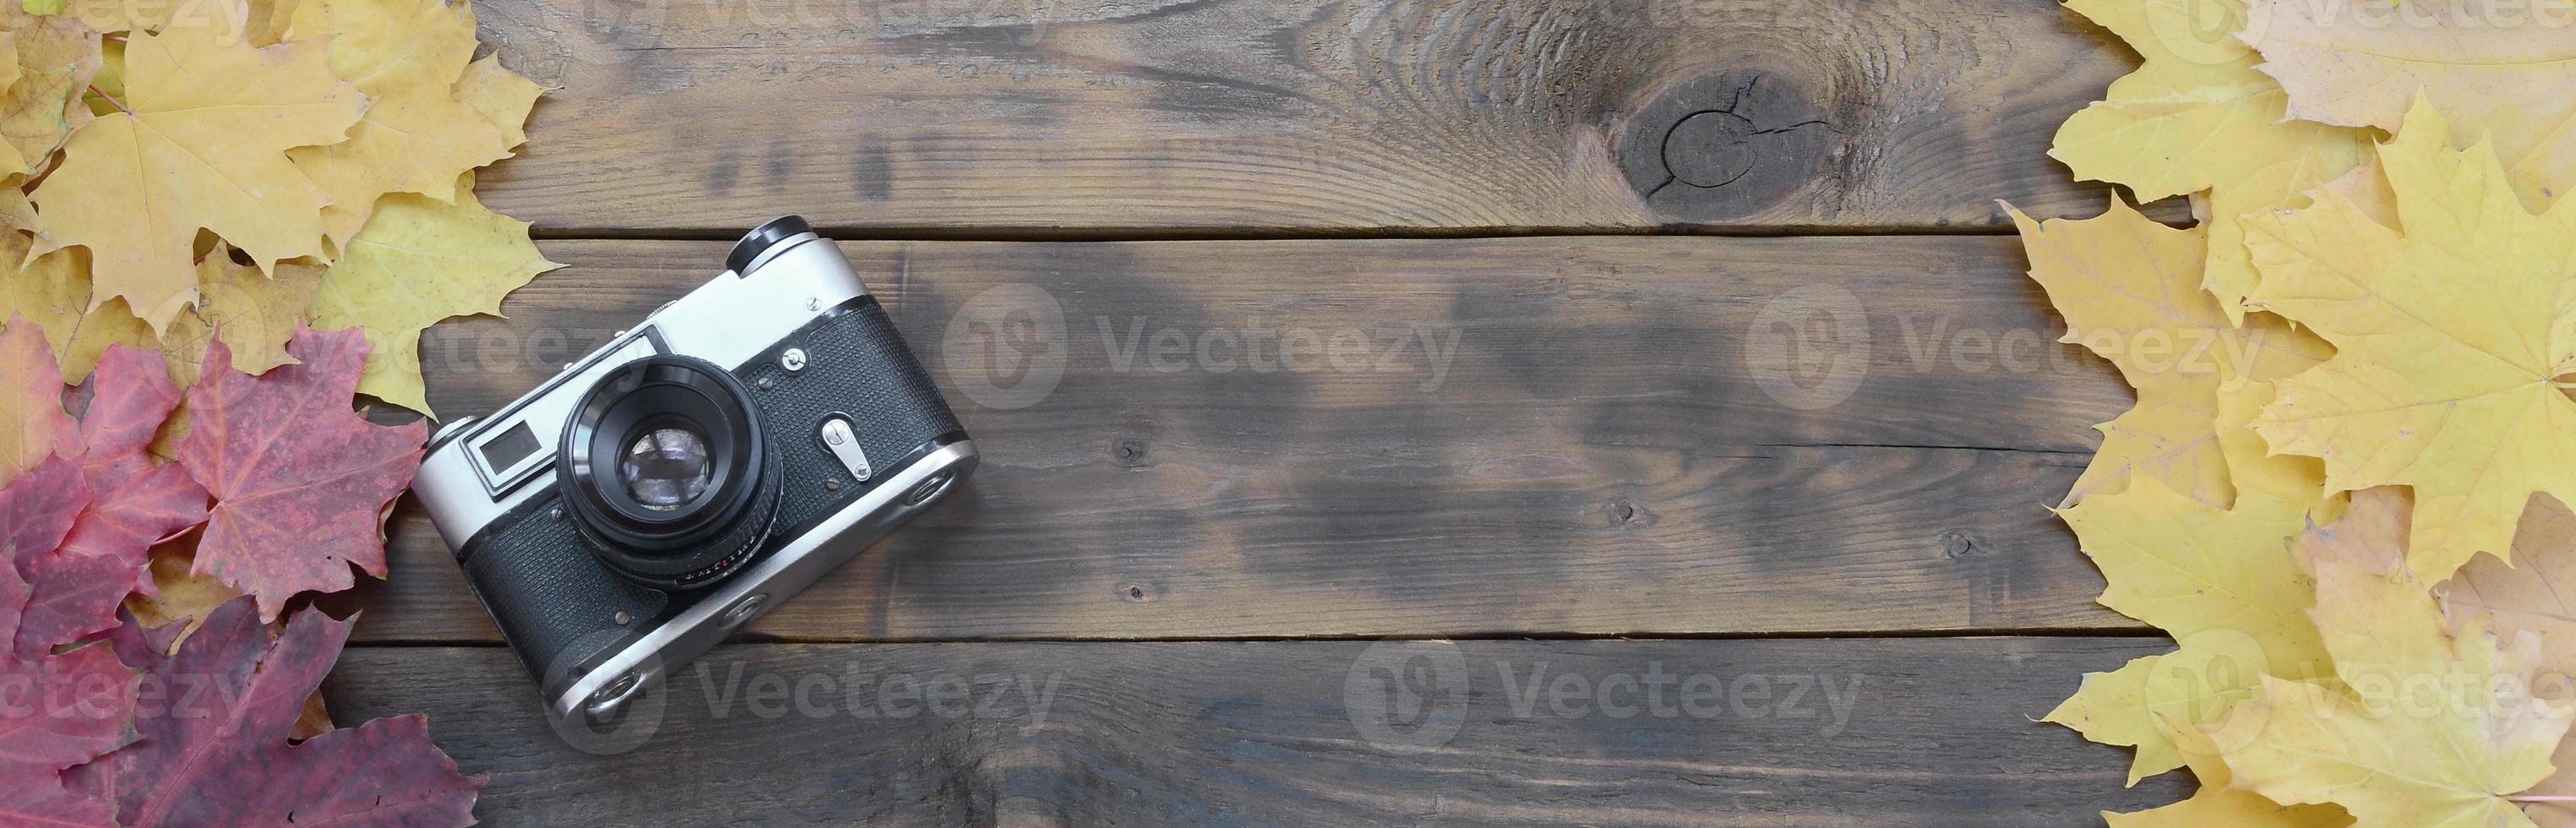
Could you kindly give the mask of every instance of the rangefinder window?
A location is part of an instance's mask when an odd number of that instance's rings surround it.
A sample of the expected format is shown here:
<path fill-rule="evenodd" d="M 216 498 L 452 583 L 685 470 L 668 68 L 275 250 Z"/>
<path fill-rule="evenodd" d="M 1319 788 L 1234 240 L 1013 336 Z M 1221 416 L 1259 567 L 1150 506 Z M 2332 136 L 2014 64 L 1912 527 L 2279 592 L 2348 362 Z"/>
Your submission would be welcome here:
<path fill-rule="evenodd" d="M 522 462 L 539 449 L 540 444 L 532 429 L 523 420 L 497 437 L 483 443 L 480 448 L 487 466 L 494 469 L 508 469 Z"/>

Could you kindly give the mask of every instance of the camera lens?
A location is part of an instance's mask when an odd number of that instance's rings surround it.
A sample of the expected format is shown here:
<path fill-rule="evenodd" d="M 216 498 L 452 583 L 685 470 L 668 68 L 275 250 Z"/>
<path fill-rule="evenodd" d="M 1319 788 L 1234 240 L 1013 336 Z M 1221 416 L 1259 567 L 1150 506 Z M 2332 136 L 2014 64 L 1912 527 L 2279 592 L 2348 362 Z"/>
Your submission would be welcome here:
<path fill-rule="evenodd" d="M 585 546 L 613 572 L 643 585 L 670 591 L 713 584 L 746 564 L 766 538 L 779 503 L 779 465 L 773 460 L 749 392 L 728 371 L 694 357 L 667 354 L 644 357 L 612 369 L 584 394 L 567 423 L 557 459 L 557 490 Z"/>
<path fill-rule="evenodd" d="M 691 427 L 673 426 L 647 430 L 632 442 L 619 466 L 619 479 L 633 497 L 647 509 L 657 511 L 673 511 L 701 496 L 715 476 L 705 437 Z"/>

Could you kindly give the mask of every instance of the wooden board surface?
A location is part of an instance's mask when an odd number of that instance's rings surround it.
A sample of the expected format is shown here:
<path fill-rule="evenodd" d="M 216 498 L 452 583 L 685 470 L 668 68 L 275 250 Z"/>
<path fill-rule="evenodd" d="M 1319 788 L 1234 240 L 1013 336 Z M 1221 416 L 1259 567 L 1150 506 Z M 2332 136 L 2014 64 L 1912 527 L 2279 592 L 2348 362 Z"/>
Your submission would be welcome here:
<path fill-rule="evenodd" d="M 681 675 L 654 715 L 620 723 L 627 729 L 584 738 L 601 756 L 570 748 L 544 725 L 515 662 L 498 648 L 362 648 L 347 653 L 326 689 L 341 720 L 426 711 L 432 735 L 466 772 L 491 775 L 477 814 L 489 824 L 1254 825 L 2075 825 L 2179 797 L 2185 784 L 2171 775 L 2122 789 L 2123 752 L 2031 720 L 2073 687 L 2079 675 L 2164 649 L 2160 642 L 2069 637 L 1858 640 L 1085 643 L 726 646 Z M 619 736 L 647 732 L 652 742 L 621 753 Z"/>
<path fill-rule="evenodd" d="M 2010 239 L 1970 237 L 1760 239 L 1575 237 L 1473 240 L 1108 243 L 858 243 L 845 245 L 977 438 L 985 466 L 951 501 L 754 625 L 754 634 L 815 641 L 1482 635 L 1643 635 L 2140 628 L 2092 603 L 2102 582 L 2049 511 L 2129 395 L 2106 366 L 2065 345 Z M 445 414 L 487 413 L 719 267 L 721 242 L 548 242 L 548 256 L 573 265 L 512 296 L 504 319 L 465 320 L 433 329 L 423 348 L 432 403 Z M 363 641 L 495 642 L 438 537 L 408 502 L 392 519 L 393 577 L 356 593 L 370 614 Z"/>
<path fill-rule="evenodd" d="M 484 201 L 559 236 L 728 236 L 778 213 L 802 211 L 826 227 L 887 237 L 1176 236 L 1347 233 L 1471 234 L 1699 227 L 1757 231 L 2006 228 L 1997 198 L 2049 215 L 2098 213 L 2107 192 L 2044 157 L 2055 125 L 2101 93 L 2132 61 L 2051 0 L 1356 0 L 1165 0 L 1084 4 L 1054 0 L 712 0 L 484 0 L 483 37 L 509 65 L 560 89 L 538 106 L 526 155 L 482 177 Z"/>
<path fill-rule="evenodd" d="M 569 264 L 507 300 L 508 318 L 446 323 L 423 341 L 431 403 L 450 416 L 497 407 L 719 268 L 725 241 L 769 216 L 799 211 L 839 238 L 858 262 L 984 449 L 985 469 L 940 509 L 775 611 L 674 684 L 645 747 L 593 757 L 559 739 L 416 505 L 404 500 L 389 523 L 392 578 L 322 602 L 366 614 L 327 689 L 340 722 L 426 711 L 440 746 L 492 781 L 477 812 L 488 823 L 2066 825 L 2179 797 L 2179 774 L 2121 788 L 2127 753 L 2033 722 L 2081 679 L 2169 645 L 2092 602 L 2103 583 L 2049 513 L 2129 395 L 2108 365 L 2063 345 L 1995 201 L 2047 216 L 2096 214 L 2110 194 L 2044 157 L 2051 133 L 2135 60 L 2050 0 L 1148 0 L 1105 4 L 1052 0 L 478 0 L 483 38 L 508 64 L 550 85 L 524 155 L 480 174 L 484 202 L 536 225 L 549 257 Z M 1650 673 L 1724 681 L 1727 708 L 1699 716 L 1614 715 L 1600 689 Z M 1737 706 L 1802 677 L 1860 687 L 1841 718 L 1820 689 L 1749 714 Z M 934 712 L 920 695 L 963 686 L 966 709 Z M 1421 720 L 1458 729 L 1419 745 Z"/>

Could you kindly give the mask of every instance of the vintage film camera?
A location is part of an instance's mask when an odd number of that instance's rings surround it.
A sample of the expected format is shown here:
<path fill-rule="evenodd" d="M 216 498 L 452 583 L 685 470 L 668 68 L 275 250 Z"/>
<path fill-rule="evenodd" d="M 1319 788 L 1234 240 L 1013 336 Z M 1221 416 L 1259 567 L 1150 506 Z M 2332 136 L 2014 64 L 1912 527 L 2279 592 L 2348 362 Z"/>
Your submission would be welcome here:
<path fill-rule="evenodd" d="M 609 720 L 631 699 L 930 506 L 976 466 L 976 450 L 920 363 L 837 247 L 792 215 L 764 224 L 735 245 L 722 275 L 667 305 L 497 413 L 450 423 L 432 440 L 413 488 L 506 640 L 532 672 L 559 727 Z"/>

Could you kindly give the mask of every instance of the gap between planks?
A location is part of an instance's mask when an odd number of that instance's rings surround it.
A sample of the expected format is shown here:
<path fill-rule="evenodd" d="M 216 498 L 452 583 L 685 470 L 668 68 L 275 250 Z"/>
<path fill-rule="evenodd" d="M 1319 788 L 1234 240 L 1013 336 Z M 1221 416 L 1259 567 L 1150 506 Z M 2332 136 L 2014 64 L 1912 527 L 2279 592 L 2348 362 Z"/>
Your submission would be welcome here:
<path fill-rule="evenodd" d="M 1681 237 L 1782 239 L 1871 237 L 1894 238 L 2013 236 L 2017 231 L 2012 225 L 1958 225 L 1942 226 L 1897 225 L 1856 227 L 1815 225 L 1608 227 L 1574 228 L 1434 228 L 1390 227 L 1356 230 L 1325 228 L 1260 228 L 1230 229 L 1175 227 L 1006 228 L 842 226 L 817 226 L 816 234 L 841 242 L 928 242 L 1065 243 L 1110 242 L 1456 240 L 1554 238 Z M 739 232 L 666 227 L 554 230 L 540 225 L 530 229 L 535 241 L 652 241 L 697 242 L 738 240 Z M 2188 229 L 2197 223 L 2186 214 L 2157 202 L 2138 209 L 2170 228 Z"/>

